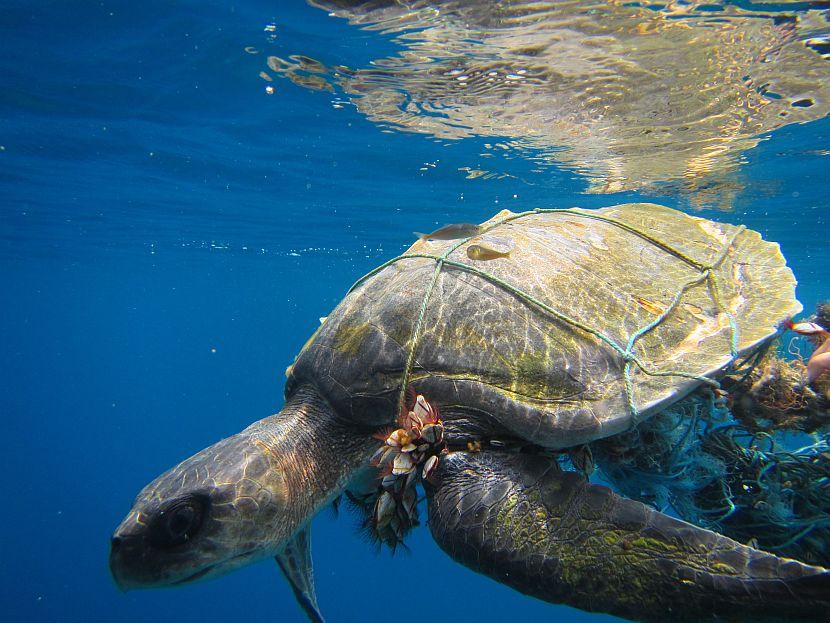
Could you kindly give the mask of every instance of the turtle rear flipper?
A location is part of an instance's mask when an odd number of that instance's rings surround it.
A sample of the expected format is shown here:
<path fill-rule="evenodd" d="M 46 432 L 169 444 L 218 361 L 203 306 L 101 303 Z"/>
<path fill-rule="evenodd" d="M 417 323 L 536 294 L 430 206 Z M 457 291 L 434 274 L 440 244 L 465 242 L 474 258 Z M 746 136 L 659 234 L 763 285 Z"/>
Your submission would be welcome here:
<path fill-rule="evenodd" d="M 429 524 L 436 542 L 455 560 L 515 589 L 550 602 L 566 604 L 590 611 L 605 612 L 637 621 L 702 621 L 720 617 L 729 621 L 830 621 L 830 572 L 744 546 L 725 537 L 662 514 L 638 502 L 623 498 L 604 487 L 593 485 L 576 473 L 564 472 L 551 460 L 538 456 L 456 452 L 441 458 L 438 487 L 430 493 Z"/>

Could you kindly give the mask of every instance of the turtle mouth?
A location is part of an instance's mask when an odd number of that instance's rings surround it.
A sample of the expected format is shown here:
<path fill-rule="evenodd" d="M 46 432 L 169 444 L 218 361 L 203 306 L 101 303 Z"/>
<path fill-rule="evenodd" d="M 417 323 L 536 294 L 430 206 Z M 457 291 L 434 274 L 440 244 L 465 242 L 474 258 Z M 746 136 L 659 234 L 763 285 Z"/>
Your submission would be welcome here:
<path fill-rule="evenodd" d="M 232 563 L 240 562 L 252 556 L 255 550 L 250 550 L 224 560 L 220 563 L 216 563 L 209 565 L 190 575 L 170 583 L 170 586 L 177 586 L 191 583 L 211 575 L 212 572 L 217 570 L 220 566 L 224 567 L 229 565 L 228 571 L 239 565 Z"/>
<path fill-rule="evenodd" d="M 190 575 L 180 579 L 176 581 L 170 585 L 175 586 L 186 584 L 201 579 L 207 575 L 216 568 L 216 565 L 210 565 Z"/>
<path fill-rule="evenodd" d="M 142 589 L 168 587 L 176 587 L 194 582 L 209 577 L 221 575 L 243 565 L 255 555 L 255 550 L 249 550 L 205 566 L 195 571 L 177 579 L 173 579 L 163 571 L 165 564 L 157 562 L 153 563 L 140 554 L 132 557 L 125 557 L 118 552 L 112 552 L 110 559 L 110 566 L 113 578 L 120 591 L 127 591 L 135 589 Z"/>

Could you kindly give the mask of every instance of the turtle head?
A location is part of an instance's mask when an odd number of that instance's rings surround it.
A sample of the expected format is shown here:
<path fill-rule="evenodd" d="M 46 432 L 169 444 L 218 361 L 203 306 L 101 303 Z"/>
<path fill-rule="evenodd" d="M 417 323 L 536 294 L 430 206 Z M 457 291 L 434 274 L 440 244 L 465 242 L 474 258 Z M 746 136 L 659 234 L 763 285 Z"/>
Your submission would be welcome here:
<path fill-rule="evenodd" d="M 340 444 L 342 452 L 332 453 L 332 434 L 341 440 L 351 439 L 336 421 L 327 404 L 313 393 L 301 391 L 294 395 L 279 414 L 263 419 L 238 434 L 210 446 L 158 477 L 139 493 L 130 512 L 114 533 L 111 544 L 110 565 L 114 579 L 122 589 L 172 586 L 219 575 L 256 560 L 277 554 L 320 508 L 343 489 L 355 471 L 371 452 L 369 442 Z"/>
<path fill-rule="evenodd" d="M 224 573 L 253 560 L 271 554 L 285 542 L 303 519 L 292 512 L 286 462 L 292 457 L 272 454 L 261 430 L 249 429 L 205 449 L 158 477 L 139 493 L 130 512 L 116 530 L 111 543 L 110 566 L 116 582 L 124 589 L 175 585 Z"/>

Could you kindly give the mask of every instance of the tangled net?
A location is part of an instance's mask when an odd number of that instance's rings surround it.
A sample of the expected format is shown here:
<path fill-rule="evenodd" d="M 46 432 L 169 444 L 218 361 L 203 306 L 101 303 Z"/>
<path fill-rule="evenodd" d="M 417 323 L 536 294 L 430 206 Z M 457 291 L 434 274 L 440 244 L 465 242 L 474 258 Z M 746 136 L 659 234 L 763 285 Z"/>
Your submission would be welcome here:
<path fill-rule="evenodd" d="M 718 460 L 726 467 L 723 480 L 711 482 L 684 500 L 687 520 L 705 523 L 741 542 L 754 544 L 763 549 L 811 563 L 826 566 L 830 563 L 830 448 L 826 439 L 818 439 L 797 450 L 788 450 L 785 445 L 768 433 L 752 434 L 732 425 L 710 431 L 702 438 L 701 451 Z"/>
<path fill-rule="evenodd" d="M 629 432 L 591 444 L 593 454 L 606 479 L 626 495 L 753 546 L 810 563 L 830 566 L 830 447 L 826 433 L 830 426 L 829 374 L 809 388 L 803 385 L 805 364 L 800 359 L 787 360 L 774 353 L 761 353 L 742 370 L 728 377 L 723 384 L 727 395 L 705 388 L 640 424 Z M 810 440 L 798 449 L 790 448 L 798 438 Z"/>
<path fill-rule="evenodd" d="M 594 458 L 605 477 L 612 482 L 621 493 L 660 509 L 682 506 L 682 501 L 725 475 L 726 470 L 722 460 L 703 451 L 701 432 L 707 422 L 727 418 L 728 414 L 711 393 L 694 394 L 625 433 L 594 442 L 591 447 Z"/>
<path fill-rule="evenodd" d="M 809 433 L 815 432 L 827 424 L 827 415 L 830 404 L 830 376 L 826 375 L 816 381 L 812 387 L 805 386 L 806 366 L 801 357 L 794 359 L 784 359 L 774 354 L 767 353 L 745 374 L 725 378 L 722 386 L 729 392 L 731 413 L 750 432 L 799 431 Z"/>

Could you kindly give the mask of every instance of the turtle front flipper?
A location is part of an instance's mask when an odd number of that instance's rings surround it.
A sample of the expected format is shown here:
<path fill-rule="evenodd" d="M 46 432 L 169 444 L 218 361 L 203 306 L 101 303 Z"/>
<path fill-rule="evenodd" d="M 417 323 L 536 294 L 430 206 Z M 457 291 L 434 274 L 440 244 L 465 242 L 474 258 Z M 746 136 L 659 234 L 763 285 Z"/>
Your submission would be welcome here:
<path fill-rule="evenodd" d="M 830 621 L 830 571 L 762 552 L 666 515 L 589 482 L 576 473 L 562 471 L 554 461 L 534 455 L 454 452 L 441 457 L 436 488 L 430 491 L 429 522 L 434 539 L 453 559 L 521 592 L 554 603 L 564 603 L 587 611 L 604 612 L 638 621 L 742 621 Z"/>
<path fill-rule="evenodd" d="M 314 582 L 310 540 L 310 526 L 306 526 L 293 537 L 276 557 L 277 563 L 291 586 L 298 603 L 312 623 L 325 623 L 318 605 L 315 586 Z"/>

